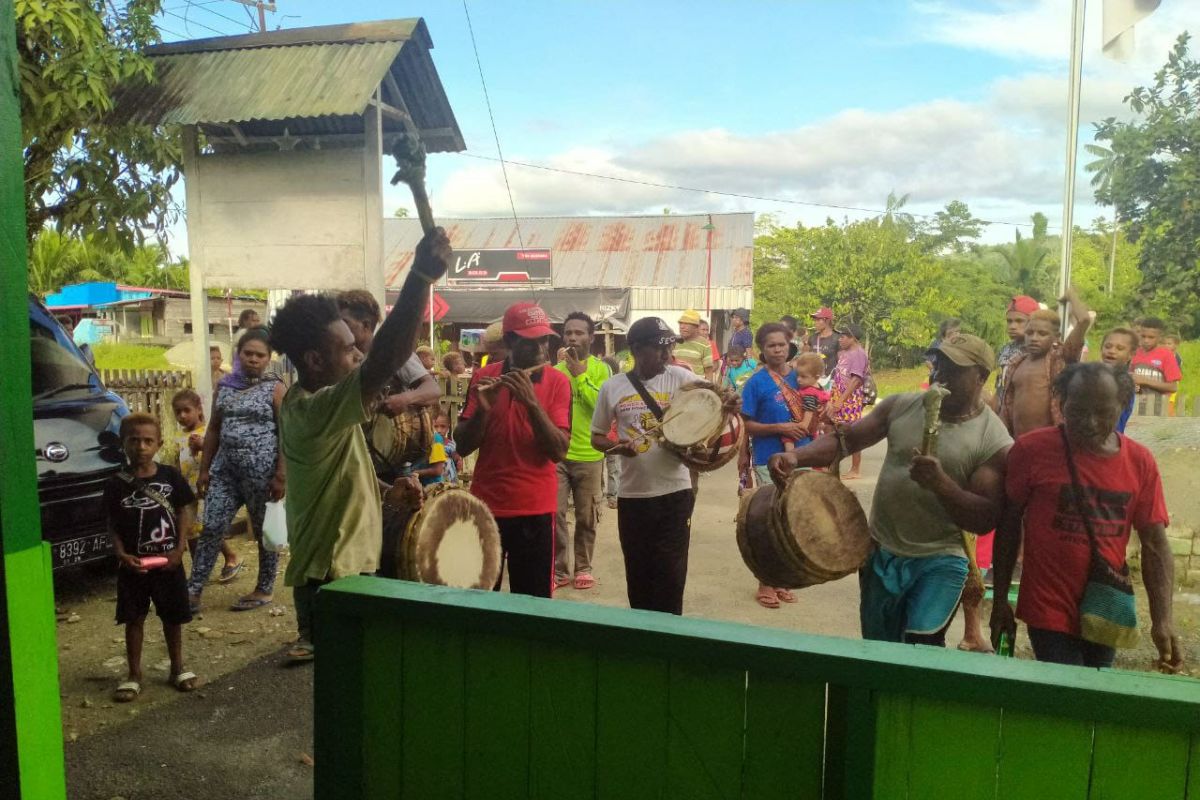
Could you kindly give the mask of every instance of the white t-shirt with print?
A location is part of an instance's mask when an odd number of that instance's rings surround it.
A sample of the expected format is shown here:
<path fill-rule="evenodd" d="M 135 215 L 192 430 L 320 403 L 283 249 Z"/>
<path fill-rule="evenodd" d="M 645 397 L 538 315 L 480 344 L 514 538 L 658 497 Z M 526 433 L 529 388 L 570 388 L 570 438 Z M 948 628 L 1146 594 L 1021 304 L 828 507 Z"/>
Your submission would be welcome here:
<path fill-rule="evenodd" d="M 621 456 L 621 476 L 618 492 L 619 497 L 634 498 L 658 497 L 692 487 L 690 472 L 676 454 L 664 447 L 656 437 L 649 437 L 638 441 L 640 452 L 636 457 Z M 615 417 L 620 439 L 631 439 L 640 434 L 656 420 L 624 372 L 609 379 L 601 386 L 592 421 L 592 433 L 607 435 Z M 689 370 L 669 364 L 664 372 L 644 383 L 648 392 L 664 410 L 669 406 L 671 396 L 679 387 L 703 379 Z"/>

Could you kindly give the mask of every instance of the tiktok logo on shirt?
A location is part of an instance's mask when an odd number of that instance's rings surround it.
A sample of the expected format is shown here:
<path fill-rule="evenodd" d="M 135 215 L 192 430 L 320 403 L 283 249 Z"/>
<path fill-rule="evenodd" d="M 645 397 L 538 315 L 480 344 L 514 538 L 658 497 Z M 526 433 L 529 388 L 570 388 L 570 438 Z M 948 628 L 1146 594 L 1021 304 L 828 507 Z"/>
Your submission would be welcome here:
<path fill-rule="evenodd" d="M 1101 489 L 1088 486 L 1082 486 L 1080 502 L 1076 504 L 1074 488 L 1069 484 L 1061 484 L 1059 492 L 1053 526 L 1060 531 L 1088 535 L 1078 510 L 1080 506 L 1085 509 L 1096 537 L 1119 536 L 1124 529 L 1129 504 L 1133 493 Z"/>
<path fill-rule="evenodd" d="M 125 508 L 138 510 L 139 514 L 139 533 L 136 553 L 141 554 L 153 554 L 165 552 L 173 549 L 176 541 L 174 525 L 170 514 L 156 501 L 140 492 L 135 492 L 123 498 L 121 505 Z M 154 481 L 146 485 L 165 499 L 169 499 L 173 491 L 172 486 L 168 483 Z"/>

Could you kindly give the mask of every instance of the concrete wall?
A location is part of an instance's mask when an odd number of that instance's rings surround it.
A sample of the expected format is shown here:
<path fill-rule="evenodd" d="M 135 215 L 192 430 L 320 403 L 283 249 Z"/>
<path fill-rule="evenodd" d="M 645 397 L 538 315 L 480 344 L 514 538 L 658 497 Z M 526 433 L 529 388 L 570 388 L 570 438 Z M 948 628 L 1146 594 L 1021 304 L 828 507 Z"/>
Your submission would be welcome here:
<path fill-rule="evenodd" d="M 206 287 L 248 288 L 302 288 L 324 290 L 362 288 L 369 285 L 365 256 L 368 222 L 366 197 L 381 191 L 364 179 L 364 153 L 356 148 L 344 150 L 261 152 L 201 157 L 198 185 L 201 227 L 189 226 L 193 252 L 199 239 Z M 382 221 L 373 219 L 374 228 L 377 232 Z"/>

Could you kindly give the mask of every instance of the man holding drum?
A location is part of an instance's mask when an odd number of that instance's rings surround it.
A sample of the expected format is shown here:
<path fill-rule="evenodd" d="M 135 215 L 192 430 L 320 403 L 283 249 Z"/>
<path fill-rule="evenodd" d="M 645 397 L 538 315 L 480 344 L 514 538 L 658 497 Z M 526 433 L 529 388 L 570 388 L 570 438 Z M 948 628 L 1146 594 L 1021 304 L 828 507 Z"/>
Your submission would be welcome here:
<path fill-rule="evenodd" d="M 999 418 L 982 401 L 982 390 L 995 365 L 991 346 L 977 337 L 960 333 L 948 337 L 929 352 L 934 358 L 933 380 L 949 390 L 940 407 L 940 457 L 920 455 L 925 425 L 922 393 L 897 394 L 884 399 L 871 414 L 844 430 L 844 451 L 859 452 L 885 439 L 889 443 L 872 504 L 870 530 L 875 549 L 860 571 L 860 621 L 864 638 L 945 646 L 945 632 L 955 612 L 967 578 L 968 562 L 963 551 L 961 530 L 984 534 L 994 528 L 1002 511 L 1006 457 L 1012 441 Z M 838 436 L 825 436 L 802 448 L 773 456 L 769 462 L 773 479 L 781 486 L 795 468 L 829 466 L 844 456 Z"/>
<path fill-rule="evenodd" d="M 628 597 L 631 608 L 682 614 L 690 538 L 690 522 L 695 499 L 690 471 L 679 455 L 645 433 L 656 428 L 676 390 L 702 379 L 688 369 L 671 364 L 673 349 L 679 339 L 661 318 L 652 317 L 639 320 L 628 329 L 627 340 L 634 362 L 633 370 L 613 376 L 602 386 L 591 423 L 591 445 L 603 453 L 623 457 L 618 495 L 618 531 L 625 563 Z M 606 438 L 615 420 L 619 440 L 615 443 Z M 739 402 L 735 394 L 725 402 L 735 411 Z"/>
<path fill-rule="evenodd" d="M 503 337 L 510 354 L 503 361 L 491 362 L 475 371 L 468 392 L 468 399 L 455 432 L 460 455 L 480 450 L 471 492 L 486 503 L 498 523 L 502 549 L 510 569 L 510 590 L 515 593 L 551 597 L 554 565 L 554 520 L 557 510 L 558 479 L 555 465 L 566 456 L 570 442 L 572 393 L 570 380 L 560 371 L 548 367 L 550 337 L 555 335 L 545 311 L 531 301 L 512 305 L 503 317 Z"/>

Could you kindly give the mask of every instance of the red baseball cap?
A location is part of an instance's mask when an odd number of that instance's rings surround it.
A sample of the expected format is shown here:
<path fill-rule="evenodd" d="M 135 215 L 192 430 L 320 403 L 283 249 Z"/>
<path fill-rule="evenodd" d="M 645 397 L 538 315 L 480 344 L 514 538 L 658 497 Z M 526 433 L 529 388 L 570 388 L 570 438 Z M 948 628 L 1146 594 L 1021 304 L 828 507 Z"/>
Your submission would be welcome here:
<path fill-rule="evenodd" d="M 832 310 L 828 307 L 821 307 L 818 311 L 810 315 L 812 319 L 819 319 L 832 320 L 834 316 Z"/>
<path fill-rule="evenodd" d="M 1014 311 L 1026 315 L 1030 315 L 1039 309 L 1039 304 L 1034 298 L 1024 295 L 1021 295 L 1013 297 L 1006 311 Z"/>
<path fill-rule="evenodd" d="M 554 335 L 555 331 L 551 328 L 546 312 L 534 302 L 527 301 L 515 304 L 509 307 L 503 316 L 502 329 L 504 334 L 514 333 L 522 337 L 531 339 Z"/>

